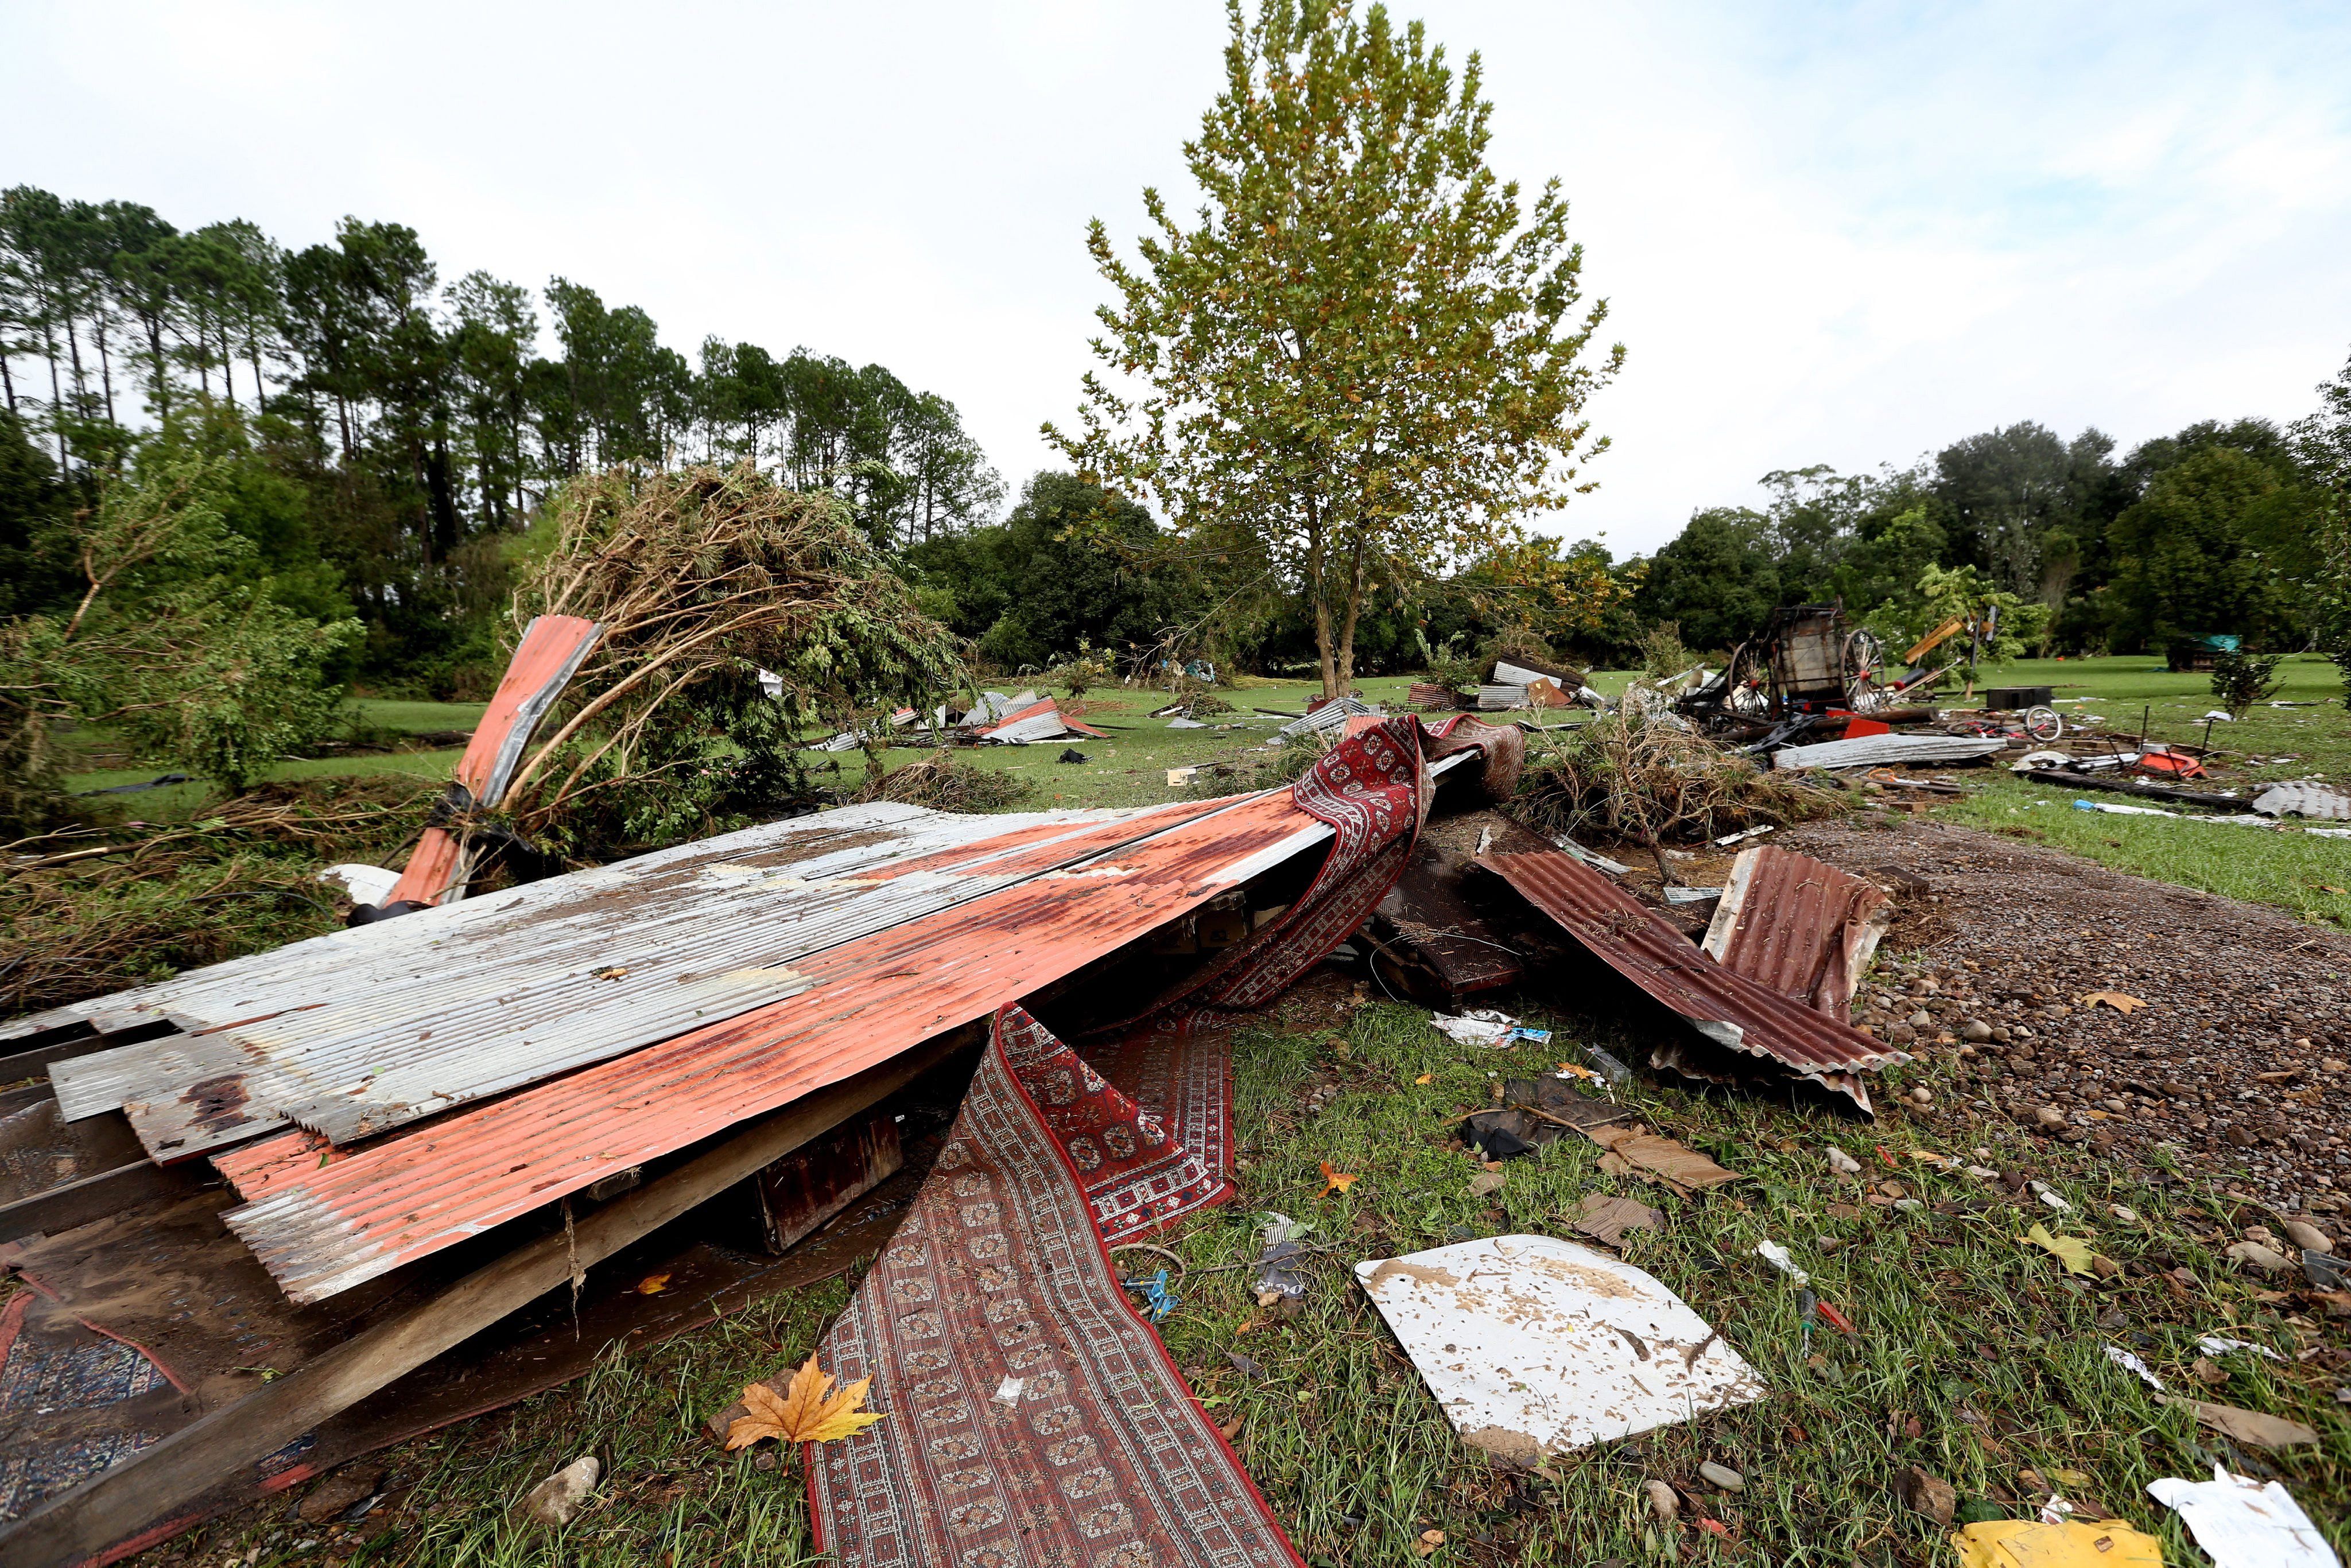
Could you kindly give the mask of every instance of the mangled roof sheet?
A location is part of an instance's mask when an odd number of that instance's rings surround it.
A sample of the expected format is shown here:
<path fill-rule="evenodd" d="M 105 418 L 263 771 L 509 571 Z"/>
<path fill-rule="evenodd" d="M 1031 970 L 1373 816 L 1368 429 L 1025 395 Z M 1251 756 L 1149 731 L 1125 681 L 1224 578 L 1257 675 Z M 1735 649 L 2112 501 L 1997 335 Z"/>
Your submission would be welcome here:
<path fill-rule="evenodd" d="M 806 990 L 807 956 L 956 905 L 1215 809 L 1205 801 L 1134 811 L 967 816 L 883 802 L 806 816 L 305 941 L 87 1003 L 89 1009 L 156 1011 L 174 1019 L 186 1033 L 60 1061 L 50 1069 L 61 1110 L 71 1120 L 120 1106 L 151 1154 L 167 1161 L 250 1139 L 291 1120 L 344 1143 L 617 1054 Z"/>
<path fill-rule="evenodd" d="M 1744 850 L 1738 857 L 1707 934 L 1703 950 L 1730 970 L 1838 1020 L 1846 1018 L 1856 980 L 1873 955 L 1892 911 L 1884 889 L 1813 858 L 1772 845 Z"/>
<path fill-rule="evenodd" d="M 1597 873 L 1562 852 L 1491 854 L 1483 861 L 1563 931 L 1649 995 L 1689 1021 L 1701 1034 L 1730 1051 L 1771 1059 L 1866 1106 L 1868 1101 L 1849 1075 L 1908 1060 L 1906 1054 L 1717 963 L 1667 921 Z"/>

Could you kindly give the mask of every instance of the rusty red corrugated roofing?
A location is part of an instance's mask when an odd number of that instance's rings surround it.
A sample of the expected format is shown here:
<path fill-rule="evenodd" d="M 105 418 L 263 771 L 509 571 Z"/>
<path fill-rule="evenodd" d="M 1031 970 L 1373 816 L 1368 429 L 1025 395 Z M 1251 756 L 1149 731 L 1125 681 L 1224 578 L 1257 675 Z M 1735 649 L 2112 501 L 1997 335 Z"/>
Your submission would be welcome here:
<path fill-rule="evenodd" d="M 799 967 L 810 984 L 802 994 L 549 1082 L 307 1172 L 288 1169 L 283 1139 L 254 1151 L 256 1186 L 266 1195 L 225 1217 L 296 1301 L 315 1301 L 841 1080 L 1065 976 L 1192 908 L 1290 850 L 1301 849 L 1330 833 L 1281 791 L 1247 798 L 1144 840 L 1109 850 L 1098 863 L 1066 867 L 806 958 Z M 221 1157 L 224 1169 L 239 1166 L 243 1155 Z"/>
<path fill-rule="evenodd" d="M 1834 1081 L 1839 1075 L 1898 1063 L 1907 1056 L 1717 963 L 1670 924 L 1600 874 L 1560 852 L 1493 854 L 1483 861 L 1562 930 L 1648 994 L 1693 1023 L 1708 1038 L 1733 1051 L 1768 1057 L 1844 1092 L 1853 1092 Z"/>
<path fill-rule="evenodd" d="M 1883 934 L 1891 899 L 1881 887 L 1810 857 L 1778 846 L 1750 848 L 1738 857 L 1704 943 L 1704 950 L 1732 971 L 1838 1020 L 1845 1019 L 1857 977 Z"/>

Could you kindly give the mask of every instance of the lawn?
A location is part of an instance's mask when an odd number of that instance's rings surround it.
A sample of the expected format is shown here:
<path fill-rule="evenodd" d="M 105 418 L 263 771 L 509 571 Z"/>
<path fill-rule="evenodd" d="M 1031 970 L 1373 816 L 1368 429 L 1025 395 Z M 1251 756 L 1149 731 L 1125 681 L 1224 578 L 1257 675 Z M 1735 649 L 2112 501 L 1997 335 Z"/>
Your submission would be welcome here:
<path fill-rule="evenodd" d="M 1889 1114 L 1873 1128 L 1758 1100 L 1634 1083 L 1618 1092 L 1651 1125 L 1711 1155 L 1747 1179 L 1686 1200 L 1598 1169 L 1598 1147 L 1570 1138 L 1510 1165 L 1499 1194 L 1470 1196 L 1478 1167 L 1452 1139 L 1459 1115 L 1486 1103 L 1490 1078 L 1584 1059 L 1579 1041 L 1638 1055 L 1617 1022 L 1562 1016 L 1554 1046 L 1497 1053 L 1447 1040 L 1416 1009 L 1354 998 L 1326 984 L 1240 1040 L 1237 1079 L 1245 1199 L 1168 1239 L 1186 1265 L 1163 1335 L 1217 1420 L 1241 1419 L 1237 1451 L 1311 1563 L 1947 1563 L 1936 1528 L 1896 1501 L 1896 1475 L 1915 1463 L 2009 1516 L 2031 1515 L 2052 1490 L 2163 1535 L 2169 1562 L 2192 1562 L 2183 1532 L 2143 1491 L 2161 1475 L 2208 1476 L 2213 1458 L 2283 1478 L 2341 1547 L 2351 1547 L 2351 1432 L 2325 1376 L 2293 1359 L 2318 1335 L 2253 1296 L 2215 1253 L 2235 1233 L 2220 1208 L 2180 1186 L 2125 1186 L 2105 1165 L 1961 1111 Z M 602 1366 L 582 1382 L 389 1452 L 398 1501 L 361 1525 L 316 1530 L 271 1514 L 214 1527 L 183 1547 L 186 1561 L 585 1564 L 807 1563 L 811 1549 L 797 1458 L 718 1453 L 698 1429 L 742 1385 L 804 1358 L 847 1293 L 838 1282 L 756 1306 L 718 1327 Z M 1591 1192 L 1633 1193 L 1666 1211 L 1660 1232 L 1629 1234 L 1625 1255 L 1685 1297 L 1770 1384 L 1764 1403 L 1568 1455 L 1540 1476 L 1514 1478 L 1461 1445 L 1348 1271 L 1353 1263 L 1482 1235 L 1534 1232 L 1568 1236 L 1567 1210 Z M 2197 1336 L 2216 1332 L 2274 1347 L 2285 1363 L 2231 1354 L 2205 1397 L 2291 1416 L 2322 1429 L 2322 1446 L 2267 1456 L 2220 1448 L 2103 1354 L 2105 1342 L 2131 1348 L 2174 1386 L 2189 1384 Z M 1284 1323 L 1257 1307 L 1247 1283 L 1265 1209 L 1313 1221 L 1318 1274 L 1303 1314 Z M 557 1537 L 517 1528 L 505 1509 L 530 1483 L 589 1450 L 610 1461 L 601 1504 Z M 1801 1323 L 1795 1289 L 1752 1252 L 1767 1238 L 1788 1246 L 1857 1333 Z M 1917 1148 L 2048 1179 L 2071 1207 L 2062 1215 L 1969 1176 L 1917 1166 Z M 2023 1237 L 2043 1221 L 2122 1264 L 2116 1280 L 2076 1279 Z M 1641 1490 L 1655 1477 L 1698 1493 L 1727 1534 L 1654 1520 Z M 1965 1103 L 1941 1061 L 1886 1075 Z M 1742 1493 L 1715 1494 L 1695 1474 L 1707 1458 L 1741 1472 Z M 1834 1142 L 1865 1162 L 1865 1177 L 1836 1176 L 1822 1152 Z M 1345 1194 L 1318 1198 L 1323 1162 L 1361 1177 Z M 1897 1193 L 1934 1206 L 1907 1214 L 1890 1206 Z M 1431 1529 L 1446 1540 L 1427 1559 L 1416 1550 Z"/>

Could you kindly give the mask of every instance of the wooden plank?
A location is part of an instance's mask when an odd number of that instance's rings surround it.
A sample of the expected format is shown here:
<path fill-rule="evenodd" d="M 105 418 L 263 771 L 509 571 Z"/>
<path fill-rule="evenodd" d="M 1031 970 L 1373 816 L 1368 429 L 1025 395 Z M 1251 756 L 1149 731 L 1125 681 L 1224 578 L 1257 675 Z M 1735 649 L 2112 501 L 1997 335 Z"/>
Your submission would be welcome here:
<path fill-rule="evenodd" d="M 87 1018 L 19 1037 L 35 1042 L 0 1060 L 0 1085 L 41 1075 L 53 1063 L 121 1046 L 158 1039 L 178 1031 L 176 1024 L 167 1019 L 141 1019 L 135 1024 L 106 1033 L 91 1026 Z"/>
<path fill-rule="evenodd" d="M 198 1174 L 204 1166 L 162 1166 L 141 1159 L 0 1206 L 0 1243 L 27 1236 L 57 1234 L 151 1199 L 183 1196 L 208 1184 Z"/>
<path fill-rule="evenodd" d="M 974 1040 L 972 1030 L 952 1031 L 788 1106 L 646 1186 L 557 1231 L 530 1240 L 410 1312 L 350 1339 L 307 1364 L 143 1448 L 0 1531 L 0 1560 L 14 1568 L 60 1568 L 116 1548 L 186 1506 L 233 1471 L 264 1458 L 317 1426 L 618 1250 L 880 1102 Z"/>

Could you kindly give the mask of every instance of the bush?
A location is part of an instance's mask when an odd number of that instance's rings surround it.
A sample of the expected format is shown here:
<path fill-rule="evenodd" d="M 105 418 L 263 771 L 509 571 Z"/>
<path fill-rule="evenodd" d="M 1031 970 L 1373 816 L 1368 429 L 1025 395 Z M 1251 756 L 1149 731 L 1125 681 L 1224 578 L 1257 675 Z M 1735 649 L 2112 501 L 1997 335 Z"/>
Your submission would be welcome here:
<path fill-rule="evenodd" d="M 2251 653 L 2241 650 L 2224 650 L 2216 656 L 2210 689 L 2233 719 L 2241 718 L 2251 706 L 2273 695 L 2282 686 L 2273 676 L 2283 655 Z"/>

